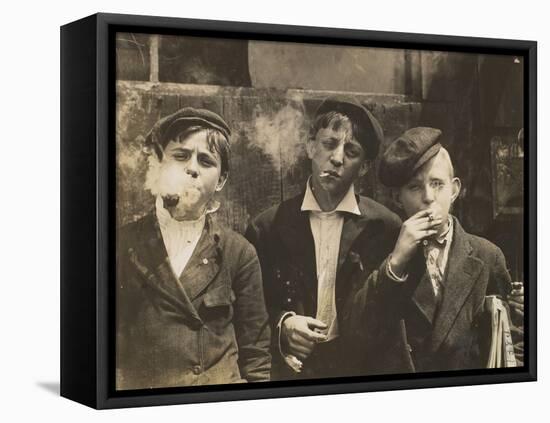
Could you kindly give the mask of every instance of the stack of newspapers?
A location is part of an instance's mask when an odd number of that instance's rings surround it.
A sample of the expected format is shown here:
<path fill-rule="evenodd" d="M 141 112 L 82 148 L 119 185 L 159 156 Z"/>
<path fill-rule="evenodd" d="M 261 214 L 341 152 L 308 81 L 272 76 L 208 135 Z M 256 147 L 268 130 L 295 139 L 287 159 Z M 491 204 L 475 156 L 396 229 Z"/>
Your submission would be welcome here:
<path fill-rule="evenodd" d="M 508 309 L 506 305 L 501 299 L 496 296 L 487 296 L 485 300 L 486 302 L 486 308 L 489 312 L 491 316 L 491 330 L 492 335 L 487 368 L 512 367 L 517 366 L 510 329 L 510 319 Z"/>

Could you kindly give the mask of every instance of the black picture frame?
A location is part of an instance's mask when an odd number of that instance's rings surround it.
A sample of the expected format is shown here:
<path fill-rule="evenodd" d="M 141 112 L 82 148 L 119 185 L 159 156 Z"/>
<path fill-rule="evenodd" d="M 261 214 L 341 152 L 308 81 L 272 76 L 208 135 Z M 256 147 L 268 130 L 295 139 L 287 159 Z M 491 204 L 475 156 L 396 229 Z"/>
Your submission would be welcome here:
<path fill-rule="evenodd" d="M 298 396 L 513 382 L 534 381 L 537 377 L 536 263 L 537 219 L 536 178 L 537 43 L 526 41 L 294 26 L 110 14 L 99 13 L 61 27 L 61 395 L 96 409 Z M 114 206 L 115 202 L 114 175 L 115 158 L 114 139 L 115 123 L 114 114 L 115 94 L 114 37 L 115 32 L 133 32 L 209 36 L 222 38 L 253 39 L 359 46 L 435 50 L 516 55 L 523 58 L 525 65 L 524 79 L 525 165 L 524 251 L 525 277 L 529 282 L 525 291 L 525 365 L 519 368 L 472 370 L 431 374 L 395 375 L 249 384 L 208 386 L 118 392 L 113 389 L 114 359 L 113 325 L 114 313 Z"/>

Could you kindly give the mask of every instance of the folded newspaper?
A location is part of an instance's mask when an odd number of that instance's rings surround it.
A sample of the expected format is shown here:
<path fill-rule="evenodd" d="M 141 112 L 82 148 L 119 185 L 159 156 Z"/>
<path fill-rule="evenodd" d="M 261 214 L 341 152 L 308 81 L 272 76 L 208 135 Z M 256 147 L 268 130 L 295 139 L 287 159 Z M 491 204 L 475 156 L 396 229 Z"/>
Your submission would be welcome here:
<path fill-rule="evenodd" d="M 514 352 L 514 348 L 510 330 L 510 319 L 508 309 L 502 300 L 496 296 L 487 296 L 485 299 L 485 306 L 491 316 L 491 334 L 492 332 L 487 368 L 512 367 L 516 367 L 517 364 Z"/>

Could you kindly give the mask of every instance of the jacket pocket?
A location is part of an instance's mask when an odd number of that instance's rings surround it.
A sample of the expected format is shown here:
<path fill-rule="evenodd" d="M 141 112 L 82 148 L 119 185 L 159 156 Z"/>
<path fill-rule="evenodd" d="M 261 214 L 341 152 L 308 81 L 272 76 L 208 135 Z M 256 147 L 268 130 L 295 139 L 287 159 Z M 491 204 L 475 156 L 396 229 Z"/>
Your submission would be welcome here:
<path fill-rule="evenodd" d="M 203 304 L 208 308 L 220 306 L 228 306 L 232 304 L 235 300 L 235 295 L 229 284 L 224 284 L 209 290 L 205 294 L 203 300 Z"/>
<path fill-rule="evenodd" d="M 225 284 L 212 288 L 204 294 L 203 301 L 199 314 L 208 329 L 219 336 L 226 336 L 227 332 L 232 326 L 232 322 L 234 313 L 233 304 L 235 300 L 235 295 L 229 284 Z"/>

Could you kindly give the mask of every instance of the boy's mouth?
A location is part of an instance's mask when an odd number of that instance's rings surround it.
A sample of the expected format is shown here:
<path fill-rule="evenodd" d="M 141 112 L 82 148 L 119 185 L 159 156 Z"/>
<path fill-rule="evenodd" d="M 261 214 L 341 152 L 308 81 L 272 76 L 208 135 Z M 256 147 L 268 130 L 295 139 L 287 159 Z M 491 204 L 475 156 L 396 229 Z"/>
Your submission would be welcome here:
<path fill-rule="evenodd" d="M 340 178 L 340 176 L 336 171 L 330 170 L 324 170 L 326 171 L 322 171 L 319 175 L 321 178 L 332 177 L 336 178 Z"/>
<path fill-rule="evenodd" d="M 178 204 L 180 198 L 178 194 L 168 194 L 170 195 L 166 195 L 162 196 L 163 202 L 165 208 L 174 207 Z"/>

